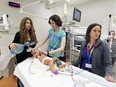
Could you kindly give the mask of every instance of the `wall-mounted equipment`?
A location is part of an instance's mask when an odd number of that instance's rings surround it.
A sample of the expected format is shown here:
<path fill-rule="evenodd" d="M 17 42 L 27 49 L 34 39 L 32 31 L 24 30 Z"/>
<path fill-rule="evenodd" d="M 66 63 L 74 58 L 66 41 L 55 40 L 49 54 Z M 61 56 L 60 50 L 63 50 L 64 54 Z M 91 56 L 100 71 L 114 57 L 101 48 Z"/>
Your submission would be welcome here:
<path fill-rule="evenodd" d="M 69 3 L 71 1 L 69 0 L 42 0 L 45 4 L 45 8 L 48 9 L 49 9 L 59 6 L 63 5 L 65 3 Z"/>
<path fill-rule="evenodd" d="M 81 20 L 81 11 L 79 10 L 75 7 L 73 11 L 73 20 L 74 20 L 78 22 L 82 21 Z"/>
<path fill-rule="evenodd" d="M 10 6 L 18 8 L 20 8 L 20 4 L 18 3 L 9 1 L 8 3 L 9 5 Z"/>
<path fill-rule="evenodd" d="M 0 27 L 4 27 L 4 29 L 8 31 L 9 29 L 8 16 L 8 14 L 3 14 L 0 20 Z"/>
<path fill-rule="evenodd" d="M 43 19 L 48 21 L 48 19 L 47 18 L 39 17 L 38 15 L 24 11 L 24 8 L 26 8 L 30 6 L 34 5 L 38 3 L 42 3 L 42 1 L 40 0 L 35 2 L 22 6 L 20 10 L 20 13 L 27 14 L 27 15 L 34 16 L 38 18 Z"/>

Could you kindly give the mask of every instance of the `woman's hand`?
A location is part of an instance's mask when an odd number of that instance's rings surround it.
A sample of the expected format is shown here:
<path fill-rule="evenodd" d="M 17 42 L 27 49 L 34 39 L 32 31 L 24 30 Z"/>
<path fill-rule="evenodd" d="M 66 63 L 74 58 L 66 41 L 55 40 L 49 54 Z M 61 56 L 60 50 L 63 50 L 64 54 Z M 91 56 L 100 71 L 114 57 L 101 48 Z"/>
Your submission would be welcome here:
<path fill-rule="evenodd" d="M 13 43 L 9 46 L 11 50 L 15 50 L 17 46 L 17 44 L 15 43 Z"/>
<path fill-rule="evenodd" d="M 111 76 L 105 76 L 105 79 L 110 82 L 116 83 L 116 80 Z"/>
<path fill-rule="evenodd" d="M 33 56 L 36 52 L 36 49 L 34 47 L 31 51 L 31 53 Z"/>

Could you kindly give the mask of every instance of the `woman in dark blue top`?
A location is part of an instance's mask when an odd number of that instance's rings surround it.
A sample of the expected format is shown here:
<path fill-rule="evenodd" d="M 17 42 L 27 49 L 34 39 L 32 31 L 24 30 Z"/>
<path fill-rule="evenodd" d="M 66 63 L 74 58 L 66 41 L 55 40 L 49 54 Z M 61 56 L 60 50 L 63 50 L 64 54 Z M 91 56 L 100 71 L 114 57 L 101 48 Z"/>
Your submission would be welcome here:
<path fill-rule="evenodd" d="M 88 71 L 103 77 L 107 80 L 112 82 L 116 82 L 115 81 L 112 77 L 111 74 L 112 76 L 112 65 L 111 61 L 110 50 L 107 42 L 100 40 L 101 32 L 101 25 L 96 23 L 92 23 L 94 24 L 89 25 L 86 32 L 86 36 L 85 37 L 86 41 L 82 43 L 81 49 L 80 51 L 79 58 L 72 64 L 75 66 L 80 66 L 80 68 L 81 68 Z"/>

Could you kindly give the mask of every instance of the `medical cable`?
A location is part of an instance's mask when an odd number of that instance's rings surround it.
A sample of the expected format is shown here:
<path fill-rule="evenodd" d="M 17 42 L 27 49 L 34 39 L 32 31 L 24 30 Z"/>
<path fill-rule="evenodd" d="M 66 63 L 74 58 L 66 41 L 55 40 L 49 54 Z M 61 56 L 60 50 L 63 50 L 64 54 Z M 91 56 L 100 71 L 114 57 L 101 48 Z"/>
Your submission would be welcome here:
<path fill-rule="evenodd" d="M 34 62 L 34 57 L 30 65 L 28 70 L 29 74 L 34 74 L 31 72 L 31 68 Z"/>
<path fill-rule="evenodd" d="M 70 67 L 70 70 L 69 68 L 71 75 L 63 74 L 64 73 L 60 73 L 58 74 L 68 75 L 66 76 L 71 76 L 71 78 L 74 82 L 74 87 L 85 87 L 85 84 L 81 82 L 83 81 L 76 81 L 73 76 L 74 76 L 75 73 L 76 75 L 81 73 L 83 70 L 80 71 L 76 73 L 73 72 L 73 68 L 72 65 L 69 65 L 68 68 Z M 78 83 L 78 84 L 77 85 L 77 83 Z"/>
<path fill-rule="evenodd" d="M 70 65 L 71 71 L 71 78 L 74 82 L 74 87 L 85 87 L 85 84 L 81 81 L 76 81 L 73 76 L 74 76 L 73 72 L 74 74 L 73 69 L 72 65 Z M 78 74 L 82 72 L 84 70 L 79 71 L 78 73 L 74 73 L 77 74 Z M 77 85 L 77 83 L 78 83 L 78 84 Z"/>
<path fill-rule="evenodd" d="M 34 62 L 34 57 L 30 65 L 28 70 L 30 74 L 31 71 L 31 68 Z M 40 49 L 35 50 L 35 52 L 38 52 L 42 49 L 38 48 Z M 30 44 L 33 45 L 35 43 Z M 28 43 L 27 42 L 27 44 L 28 44 Z M 32 73 L 31 72 L 31 74 L 32 74 Z"/>

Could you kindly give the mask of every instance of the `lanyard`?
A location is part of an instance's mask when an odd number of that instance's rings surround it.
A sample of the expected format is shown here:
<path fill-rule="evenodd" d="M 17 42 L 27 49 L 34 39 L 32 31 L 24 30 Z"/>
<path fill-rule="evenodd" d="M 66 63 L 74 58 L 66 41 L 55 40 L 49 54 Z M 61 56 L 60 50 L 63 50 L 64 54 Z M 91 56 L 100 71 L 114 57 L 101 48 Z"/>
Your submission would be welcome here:
<path fill-rule="evenodd" d="M 95 47 L 95 43 L 94 43 L 91 50 L 90 51 L 88 59 L 88 62 L 90 62 L 90 60 L 92 57 L 92 53 Z"/>

